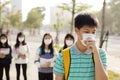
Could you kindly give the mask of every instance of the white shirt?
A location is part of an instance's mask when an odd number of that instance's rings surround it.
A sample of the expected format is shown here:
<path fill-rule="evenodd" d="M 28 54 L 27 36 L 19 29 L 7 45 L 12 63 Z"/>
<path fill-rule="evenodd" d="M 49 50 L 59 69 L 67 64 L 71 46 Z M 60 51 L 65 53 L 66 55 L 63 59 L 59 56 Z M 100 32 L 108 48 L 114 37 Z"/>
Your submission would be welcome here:
<path fill-rule="evenodd" d="M 28 46 L 26 45 L 21 45 L 17 48 L 14 47 L 13 50 L 12 55 L 14 59 L 14 62 L 18 64 L 21 64 L 28 63 L 29 51 Z M 20 53 L 25 54 L 26 58 L 24 59 L 23 59 L 19 57 L 18 57 Z"/>

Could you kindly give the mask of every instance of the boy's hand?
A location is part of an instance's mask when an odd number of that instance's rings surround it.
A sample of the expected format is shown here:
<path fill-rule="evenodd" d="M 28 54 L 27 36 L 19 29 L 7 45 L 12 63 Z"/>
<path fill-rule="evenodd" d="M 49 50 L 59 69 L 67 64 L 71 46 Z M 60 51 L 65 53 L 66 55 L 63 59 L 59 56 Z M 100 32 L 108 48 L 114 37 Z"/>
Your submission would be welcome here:
<path fill-rule="evenodd" d="M 85 42 L 85 43 L 87 46 L 88 50 L 92 51 L 94 53 L 97 49 L 96 45 L 96 41 L 91 39 L 87 39 Z"/>

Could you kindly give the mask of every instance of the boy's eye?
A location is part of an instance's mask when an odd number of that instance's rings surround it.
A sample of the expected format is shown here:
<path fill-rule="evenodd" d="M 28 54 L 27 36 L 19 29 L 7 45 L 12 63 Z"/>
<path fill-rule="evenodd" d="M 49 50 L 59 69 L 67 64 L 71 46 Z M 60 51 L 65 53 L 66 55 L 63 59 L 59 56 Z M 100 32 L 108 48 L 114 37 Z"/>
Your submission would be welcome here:
<path fill-rule="evenodd" d="M 92 32 L 92 34 L 95 34 L 95 32 Z"/>
<path fill-rule="evenodd" d="M 84 31 L 84 33 L 89 33 L 89 31 Z"/>

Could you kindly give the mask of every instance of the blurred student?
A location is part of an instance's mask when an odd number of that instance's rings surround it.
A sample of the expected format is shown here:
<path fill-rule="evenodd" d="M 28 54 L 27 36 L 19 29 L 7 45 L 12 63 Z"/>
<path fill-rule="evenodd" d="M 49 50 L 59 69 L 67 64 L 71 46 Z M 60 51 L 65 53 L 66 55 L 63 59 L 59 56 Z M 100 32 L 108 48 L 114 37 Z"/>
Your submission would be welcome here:
<path fill-rule="evenodd" d="M 67 33 L 64 39 L 64 46 L 60 49 L 59 53 L 64 49 L 72 46 L 73 45 L 75 40 L 74 41 L 74 36 L 73 35 L 68 33 L 68 35 Z"/>
<path fill-rule="evenodd" d="M 38 76 L 39 80 L 53 80 L 53 68 L 54 62 L 56 58 L 58 52 L 57 51 L 54 47 L 53 45 L 53 41 L 52 37 L 49 33 L 45 33 L 43 37 L 41 46 L 37 49 L 36 57 L 35 62 L 38 66 L 38 74 L 39 78 Z"/>
<path fill-rule="evenodd" d="M 11 47 L 8 43 L 8 40 L 7 35 L 3 34 L 1 34 L 0 37 L 0 80 L 4 80 L 2 79 L 3 77 L 4 72 L 3 74 L 5 68 L 6 80 L 10 80 L 9 72 L 10 70 L 11 58 L 12 60 L 11 52 L 12 52 Z"/>
<path fill-rule="evenodd" d="M 20 32 L 17 34 L 16 43 L 14 46 L 13 51 L 13 55 L 16 68 L 16 71 L 17 75 L 16 80 L 20 80 L 20 70 L 22 66 L 24 80 L 27 80 L 27 66 L 29 54 L 29 51 L 27 43 L 25 41 L 25 35 L 21 32 Z"/>

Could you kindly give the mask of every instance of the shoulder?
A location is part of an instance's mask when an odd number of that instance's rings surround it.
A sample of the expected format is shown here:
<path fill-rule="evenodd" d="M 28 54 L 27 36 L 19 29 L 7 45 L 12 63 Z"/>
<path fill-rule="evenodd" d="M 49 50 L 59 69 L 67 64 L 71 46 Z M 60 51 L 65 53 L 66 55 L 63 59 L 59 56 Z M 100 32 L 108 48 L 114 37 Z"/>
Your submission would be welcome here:
<path fill-rule="evenodd" d="M 13 48 L 9 45 L 8 48 L 11 49 Z"/>
<path fill-rule="evenodd" d="M 67 52 L 68 54 L 70 50 L 70 46 L 69 48 L 66 48 L 62 50 L 62 54 L 65 54 Z"/>
<path fill-rule="evenodd" d="M 108 54 L 107 53 L 105 49 L 101 48 L 99 48 L 99 52 L 101 56 L 104 55 Z"/>
<path fill-rule="evenodd" d="M 59 51 L 60 54 L 63 49 L 63 46 Z"/>
<path fill-rule="evenodd" d="M 54 54 L 57 55 L 58 53 L 57 49 L 56 48 L 52 49 L 54 50 Z"/>
<path fill-rule="evenodd" d="M 30 45 L 26 44 L 24 45 L 22 45 L 28 47 Z"/>
<path fill-rule="evenodd" d="M 37 50 L 39 53 L 41 51 L 41 47 L 38 47 Z"/>

